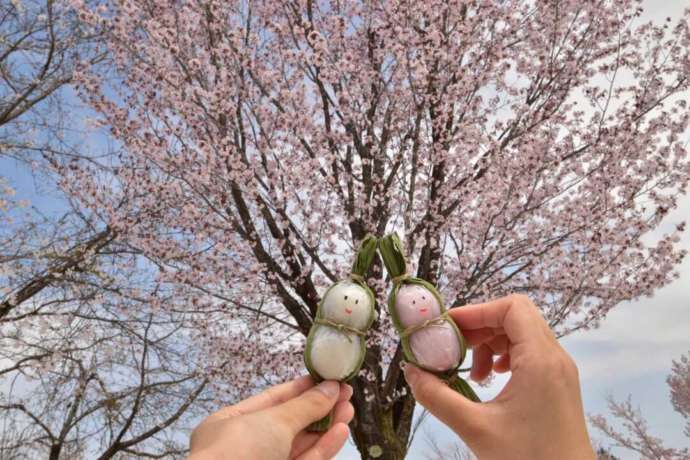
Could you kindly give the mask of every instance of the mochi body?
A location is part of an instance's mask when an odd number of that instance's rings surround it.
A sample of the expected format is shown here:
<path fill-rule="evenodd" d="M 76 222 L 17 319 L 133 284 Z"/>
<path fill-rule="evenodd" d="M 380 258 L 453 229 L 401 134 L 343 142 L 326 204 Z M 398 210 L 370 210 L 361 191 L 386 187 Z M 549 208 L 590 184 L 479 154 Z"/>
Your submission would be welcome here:
<path fill-rule="evenodd" d="M 311 346 L 308 351 L 312 369 L 325 380 L 343 380 L 353 372 L 359 364 L 362 356 L 361 345 L 362 338 L 355 334 L 346 332 L 341 332 L 329 326 L 319 325 L 313 333 Z"/>
<path fill-rule="evenodd" d="M 418 363 L 426 369 L 440 372 L 456 368 L 460 364 L 461 352 L 459 339 L 455 330 L 447 321 L 438 324 L 434 324 L 420 330 L 410 335 L 409 340 L 410 347 Z"/>

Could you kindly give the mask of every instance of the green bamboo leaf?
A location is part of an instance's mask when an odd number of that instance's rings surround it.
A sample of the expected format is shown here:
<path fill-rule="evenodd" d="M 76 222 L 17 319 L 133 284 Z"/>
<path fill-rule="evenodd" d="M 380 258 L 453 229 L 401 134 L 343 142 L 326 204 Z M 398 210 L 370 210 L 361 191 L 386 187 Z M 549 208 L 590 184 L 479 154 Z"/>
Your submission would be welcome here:
<path fill-rule="evenodd" d="M 404 251 L 402 243 L 397 233 L 392 233 L 379 240 L 379 251 L 387 270 L 392 279 L 406 273 L 407 271 Z"/>
<path fill-rule="evenodd" d="M 450 387 L 456 391 L 472 401 L 477 402 L 481 402 L 480 398 L 477 395 L 467 381 L 458 375 L 456 375 L 448 382 Z"/>
<path fill-rule="evenodd" d="M 311 432 L 319 433 L 327 431 L 330 427 L 332 421 L 333 415 L 333 411 L 332 411 L 321 419 L 310 424 L 306 429 L 306 431 Z"/>
<path fill-rule="evenodd" d="M 357 253 L 353 264 L 352 273 L 360 276 L 365 277 L 376 253 L 378 240 L 375 236 L 368 234 L 363 240 Z"/>

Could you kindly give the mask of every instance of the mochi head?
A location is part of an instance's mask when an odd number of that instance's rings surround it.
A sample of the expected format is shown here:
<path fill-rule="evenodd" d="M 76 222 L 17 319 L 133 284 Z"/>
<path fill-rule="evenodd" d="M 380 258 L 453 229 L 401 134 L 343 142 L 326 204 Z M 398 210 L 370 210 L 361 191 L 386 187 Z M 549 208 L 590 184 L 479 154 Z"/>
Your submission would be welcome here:
<path fill-rule="evenodd" d="M 324 299 L 321 307 L 321 311 L 324 318 L 333 322 L 346 325 L 363 331 L 368 325 L 371 317 L 373 307 L 371 299 L 365 289 L 360 285 L 347 279 L 339 282 L 329 289 Z"/>
<path fill-rule="evenodd" d="M 438 300 L 434 294 L 424 286 L 417 284 L 404 284 L 397 291 L 395 303 L 396 312 L 402 327 L 406 328 L 420 324 L 427 320 L 440 316 L 441 312 L 441 308 Z"/>

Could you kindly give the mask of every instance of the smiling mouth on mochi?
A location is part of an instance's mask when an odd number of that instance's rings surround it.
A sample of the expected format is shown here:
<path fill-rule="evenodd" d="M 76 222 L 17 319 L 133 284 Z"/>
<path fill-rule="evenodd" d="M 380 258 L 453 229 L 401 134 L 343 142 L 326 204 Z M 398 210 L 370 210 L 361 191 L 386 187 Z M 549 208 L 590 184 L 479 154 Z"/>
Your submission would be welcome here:
<path fill-rule="evenodd" d="M 348 315 L 352 313 L 352 309 L 346 308 L 345 307 L 345 311 Z"/>
<path fill-rule="evenodd" d="M 426 308 L 421 308 L 420 311 L 422 313 L 426 313 L 428 309 Z"/>

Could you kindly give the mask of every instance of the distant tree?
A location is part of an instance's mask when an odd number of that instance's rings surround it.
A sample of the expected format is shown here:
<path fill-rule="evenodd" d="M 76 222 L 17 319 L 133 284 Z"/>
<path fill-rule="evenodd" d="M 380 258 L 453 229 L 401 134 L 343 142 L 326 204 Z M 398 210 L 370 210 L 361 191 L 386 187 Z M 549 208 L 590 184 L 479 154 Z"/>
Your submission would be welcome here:
<path fill-rule="evenodd" d="M 476 458 L 468 448 L 464 444 L 457 442 L 452 442 L 447 445 L 441 445 L 433 435 L 427 433 L 426 442 L 430 452 L 425 456 L 429 460 L 476 460 Z"/>
<path fill-rule="evenodd" d="M 682 449 L 669 448 L 665 446 L 663 440 L 650 434 L 648 424 L 639 409 L 634 407 L 630 397 L 622 403 L 609 396 L 608 404 L 614 419 L 622 425 L 623 432 L 612 427 L 603 415 L 590 416 L 590 421 L 594 427 L 606 435 L 609 440 L 613 441 L 615 446 L 624 448 L 639 453 L 643 460 L 685 460 L 690 459 L 690 449 L 686 448 Z M 686 421 L 685 433 L 690 439 L 690 375 L 689 354 L 683 356 L 677 361 L 673 361 L 672 370 L 667 380 L 671 391 L 671 401 L 674 409 L 684 417 Z"/>
<path fill-rule="evenodd" d="M 601 447 L 596 450 L 597 460 L 620 460 L 619 458 L 612 454 L 606 449 L 602 447 Z"/>
<path fill-rule="evenodd" d="M 671 394 L 671 401 L 674 409 L 686 419 L 685 433 L 690 439 L 690 352 L 686 355 L 684 355 L 677 361 L 673 361 L 671 373 L 667 379 Z"/>
<path fill-rule="evenodd" d="M 49 194 L 62 208 L 44 215 L 19 195 L 4 168 L 0 170 L 0 459 L 150 457 L 182 458 L 188 446 L 185 432 L 191 428 L 189 421 L 208 411 L 209 381 L 199 370 L 194 344 L 189 341 L 193 312 L 185 306 L 183 313 L 176 313 L 172 303 L 185 300 L 177 295 L 164 310 L 146 300 L 148 290 L 157 290 L 156 300 L 166 300 L 163 290 L 150 280 L 146 263 L 136 249 L 121 243 L 105 222 L 59 192 L 54 166 L 59 161 L 91 161 L 92 154 L 79 145 L 83 121 L 74 116 L 68 87 L 78 64 L 99 62 L 103 56 L 92 47 L 99 37 L 86 31 L 68 2 L 59 0 L 0 1 L 0 162 L 16 164 L 35 177 L 40 193 Z"/>
<path fill-rule="evenodd" d="M 74 126 L 68 123 L 69 114 L 64 95 L 65 86 L 72 81 L 75 68 L 82 62 L 94 64 L 104 58 L 91 47 L 97 37 L 84 29 L 66 0 L 13 0 L 0 3 L 0 155 L 11 157 L 23 162 L 39 158 L 46 153 L 68 153 L 55 146 L 66 147 L 60 138 Z"/>
<path fill-rule="evenodd" d="M 49 174 L 50 160 L 55 154 L 82 159 L 86 157 L 64 149 L 67 145 L 59 140 L 65 137 L 63 111 L 65 86 L 72 81 L 74 70 L 83 61 L 95 63 L 103 58 L 91 48 L 95 38 L 82 27 L 75 13 L 64 0 L 24 0 L 3 2 L 0 9 L 0 158 L 11 158 L 24 164 L 40 177 Z M 113 238 L 110 230 L 94 231 L 77 216 L 52 219 L 28 209 L 28 201 L 18 199 L 8 177 L 1 171 L 0 176 L 0 242 L 3 283 L 0 287 L 0 319 L 9 314 L 15 307 L 50 285 L 52 280 L 73 269 L 91 252 L 97 252 Z"/>

